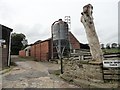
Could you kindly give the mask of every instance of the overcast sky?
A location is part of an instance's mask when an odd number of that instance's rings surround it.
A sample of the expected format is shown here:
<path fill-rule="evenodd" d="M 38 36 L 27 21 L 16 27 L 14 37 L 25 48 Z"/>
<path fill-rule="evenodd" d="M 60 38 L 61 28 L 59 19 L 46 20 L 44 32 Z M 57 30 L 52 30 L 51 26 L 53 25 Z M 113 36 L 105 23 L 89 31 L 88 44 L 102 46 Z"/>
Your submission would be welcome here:
<path fill-rule="evenodd" d="M 104 43 L 105 44 L 107 43 L 118 42 L 118 1 L 120 0 L 0 0 L 0 24 L 2 24 L 11 28 L 14 30 L 13 32 L 25 34 L 28 40 L 29 44 L 32 43 L 33 43 L 38 40 L 44 40 L 51 37 L 51 25 L 52 23 L 60 18 L 64 20 L 64 16 L 71 16 L 71 31 L 79 41 L 79 42 L 83 43 L 87 43 L 88 42 L 84 28 L 81 22 L 80 21 L 81 14 L 83 6 L 89 3 L 91 3 L 93 6 L 93 14 L 96 31 L 100 41 L 100 43 Z"/>

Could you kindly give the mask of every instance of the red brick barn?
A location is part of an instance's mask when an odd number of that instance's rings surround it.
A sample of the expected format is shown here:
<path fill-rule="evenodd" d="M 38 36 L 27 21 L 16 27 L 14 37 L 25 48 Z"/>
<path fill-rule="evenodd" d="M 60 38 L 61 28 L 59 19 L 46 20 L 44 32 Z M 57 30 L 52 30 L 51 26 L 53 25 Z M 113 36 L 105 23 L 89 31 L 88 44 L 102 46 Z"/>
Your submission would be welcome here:
<path fill-rule="evenodd" d="M 80 43 L 79 42 L 71 32 L 69 32 L 70 43 L 71 45 L 72 50 L 79 50 L 80 48 Z"/>
<path fill-rule="evenodd" d="M 50 52 L 51 44 L 50 45 L 51 39 L 49 39 L 42 41 L 38 41 L 31 46 L 31 56 L 33 57 L 38 61 L 48 61 L 50 58 L 50 54 L 51 56 Z"/>
<path fill-rule="evenodd" d="M 21 57 L 25 57 L 26 55 L 25 54 L 25 50 L 20 50 L 19 53 L 20 58 Z"/>
<path fill-rule="evenodd" d="M 20 50 L 19 52 L 19 56 L 21 57 L 32 56 L 30 55 L 31 53 L 30 52 L 31 46 L 27 46 L 24 50 Z"/>
<path fill-rule="evenodd" d="M 53 50 L 52 45 L 52 39 L 51 38 L 43 41 L 39 40 L 33 44 L 31 46 L 30 51 L 30 55 L 36 59 L 38 61 L 50 61 L 48 60 L 52 58 L 52 50 L 53 52 L 52 48 Z M 72 50 L 79 50 L 80 48 L 80 43 L 79 42 L 71 32 L 69 32 L 70 43 L 72 48 Z M 20 51 L 19 55 L 23 55 L 24 57 L 25 53 L 24 51 Z"/>

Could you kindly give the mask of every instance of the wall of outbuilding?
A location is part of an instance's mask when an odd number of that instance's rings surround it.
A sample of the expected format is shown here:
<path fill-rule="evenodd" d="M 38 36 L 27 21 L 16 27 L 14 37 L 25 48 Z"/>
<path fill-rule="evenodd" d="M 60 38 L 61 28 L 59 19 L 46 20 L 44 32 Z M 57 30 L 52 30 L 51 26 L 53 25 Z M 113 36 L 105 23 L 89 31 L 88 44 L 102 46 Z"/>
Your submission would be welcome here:
<path fill-rule="evenodd" d="M 50 58 L 51 60 L 52 55 L 51 57 L 52 53 L 52 47 L 51 42 L 52 44 L 52 39 L 46 39 L 48 40 L 40 41 L 31 45 L 30 51 L 30 55 L 36 59 L 38 61 L 49 61 Z M 71 32 L 69 34 L 70 39 L 70 43 L 71 43 L 73 49 L 80 49 L 80 43 L 79 42 Z M 24 51 L 20 51 L 19 55 L 22 56 L 26 55 L 25 54 L 25 52 Z"/>
<path fill-rule="evenodd" d="M 0 69 L 2 69 L 7 66 L 10 66 L 10 51 L 11 41 L 10 43 L 11 39 L 11 33 L 13 30 L 12 29 L 0 24 L 0 42 L 1 40 L 0 45 Z M 3 39 L 5 42 L 2 42 Z"/>
<path fill-rule="evenodd" d="M 31 49 L 31 56 L 33 57 L 38 61 L 48 61 L 50 57 L 49 58 L 50 52 L 50 40 L 44 40 L 46 41 L 42 41 L 36 44 L 34 44 L 32 45 L 30 51 Z"/>
<path fill-rule="evenodd" d="M 35 57 L 39 62 L 40 58 L 40 44 L 36 44 L 35 47 L 36 48 L 34 54 L 35 52 Z"/>
<path fill-rule="evenodd" d="M 46 42 L 41 43 L 41 60 L 49 60 L 49 45 L 50 47 L 49 41 L 44 41 Z"/>
<path fill-rule="evenodd" d="M 71 32 L 69 32 L 69 37 L 71 45 L 73 50 L 76 49 L 80 49 L 80 43 L 79 42 Z"/>
<path fill-rule="evenodd" d="M 21 57 L 25 57 L 26 55 L 24 50 L 20 50 L 22 51 L 19 51 L 19 56 Z"/>
<path fill-rule="evenodd" d="M 30 49 L 31 56 L 34 57 L 35 57 L 35 45 L 32 45 Z"/>

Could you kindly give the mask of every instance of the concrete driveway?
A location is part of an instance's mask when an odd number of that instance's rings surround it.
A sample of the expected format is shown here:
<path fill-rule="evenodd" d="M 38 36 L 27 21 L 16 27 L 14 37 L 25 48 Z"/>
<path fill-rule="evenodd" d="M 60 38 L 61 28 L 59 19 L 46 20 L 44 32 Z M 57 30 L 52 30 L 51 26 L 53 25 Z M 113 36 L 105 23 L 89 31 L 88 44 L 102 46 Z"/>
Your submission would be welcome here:
<path fill-rule="evenodd" d="M 64 81 L 60 78 L 59 77 L 49 73 L 50 70 L 58 70 L 60 69 L 60 65 L 56 64 L 54 64 L 47 62 L 38 62 L 25 59 L 23 60 L 19 60 L 22 58 L 18 58 L 17 56 L 12 58 L 17 60 L 14 62 L 18 65 L 14 67 L 11 71 L 7 73 L 2 76 L 2 88 L 78 88 L 77 86 L 73 85 L 70 84 Z"/>

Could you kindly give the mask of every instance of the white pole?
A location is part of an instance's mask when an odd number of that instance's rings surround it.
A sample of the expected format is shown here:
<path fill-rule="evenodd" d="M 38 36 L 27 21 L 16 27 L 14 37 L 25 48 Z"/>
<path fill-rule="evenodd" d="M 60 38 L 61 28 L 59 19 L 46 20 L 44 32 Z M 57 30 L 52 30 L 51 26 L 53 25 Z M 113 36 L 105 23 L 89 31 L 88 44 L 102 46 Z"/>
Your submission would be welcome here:
<path fill-rule="evenodd" d="M 10 59 L 11 47 L 11 31 L 10 33 L 9 44 L 9 50 L 8 61 L 8 66 L 10 66 Z"/>

